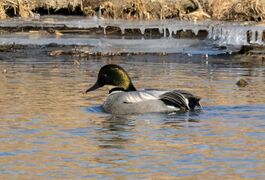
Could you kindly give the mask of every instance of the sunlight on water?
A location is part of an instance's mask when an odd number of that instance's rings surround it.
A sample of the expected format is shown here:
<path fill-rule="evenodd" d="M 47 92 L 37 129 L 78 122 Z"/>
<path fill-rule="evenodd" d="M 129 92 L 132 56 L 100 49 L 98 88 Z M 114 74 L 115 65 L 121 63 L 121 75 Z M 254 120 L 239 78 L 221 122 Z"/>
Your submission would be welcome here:
<path fill-rule="evenodd" d="M 265 143 L 265 94 L 265 87 L 264 83 L 265 71 L 264 64 L 254 59 L 232 56 L 209 57 L 207 61 L 199 56 L 190 57 L 183 55 L 155 56 L 156 55 L 124 56 L 84 60 L 65 57 L 52 59 L 42 55 L 30 58 L 20 57 L 7 57 L 0 61 L 0 124 L 1 128 L 0 135 L 1 140 L 0 151 L 0 179 L 7 179 L 68 178 L 72 179 L 107 178 L 123 178 L 128 179 L 153 178 L 157 179 L 166 178 L 219 178 L 239 179 L 244 178 L 263 179 L 265 175 L 265 157 L 264 153 Z M 128 116 L 112 116 L 103 112 L 100 106 L 108 92 L 105 88 L 83 95 L 84 90 L 95 82 L 98 70 L 106 63 L 118 63 L 126 69 L 132 78 L 135 86 L 139 88 L 182 89 L 190 91 L 202 97 L 203 111 L 198 111 L 186 113 L 160 114 L 148 114 Z M 246 79 L 250 84 L 245 87 L 237 87 L 235 83 L 241 78 Z M 80 61 L 80 65 L 75 65 L 74 60 Z"/>

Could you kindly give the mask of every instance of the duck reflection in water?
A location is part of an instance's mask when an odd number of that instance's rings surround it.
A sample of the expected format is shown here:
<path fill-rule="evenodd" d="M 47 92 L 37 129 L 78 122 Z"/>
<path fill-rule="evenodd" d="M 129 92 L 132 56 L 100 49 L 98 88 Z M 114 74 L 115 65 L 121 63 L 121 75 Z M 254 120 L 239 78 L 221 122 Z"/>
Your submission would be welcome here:
<path fill-rule="evenodd" d="M 134 138 L 135 119 L 132 118 L 132 116 L 111 116 L 109 117 L 105 117 L 103 121 L 101 122 L 101 126 L 102 126 L 99 131 L 98 130 L 99 135 L 97 138 L 99 142 L 99 147 L 104 148 L 122 148 L 131 142 Z"/>

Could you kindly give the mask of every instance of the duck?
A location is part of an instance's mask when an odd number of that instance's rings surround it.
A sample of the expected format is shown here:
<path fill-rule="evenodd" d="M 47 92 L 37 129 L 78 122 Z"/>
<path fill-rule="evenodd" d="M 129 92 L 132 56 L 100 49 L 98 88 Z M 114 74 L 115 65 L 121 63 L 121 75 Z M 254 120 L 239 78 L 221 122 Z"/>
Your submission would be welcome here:
<path fill-rule="evenodd" d="M 107 64 L 102 67 L 99 71 L 95 84 L 88 88 L 85 92 L 86 93 L 96 90 L 104 86 L 110 86 L 111 88 L 107 97 L 102 106 L 104 111 L 111 114 L 123 115 L 124 114 L 131 114 L 154 113 L 170 113 L 179 111 L 186 112 L 192 110 L 198 109 L 202 109 L 200 102 L 200 97 L 196 96 L 189 92 L 182 90 L 167 90 L 149 89 L 137 90 L 133 84 L 131 79 L 127 72 L 120 66 L 116 64 Z"/>

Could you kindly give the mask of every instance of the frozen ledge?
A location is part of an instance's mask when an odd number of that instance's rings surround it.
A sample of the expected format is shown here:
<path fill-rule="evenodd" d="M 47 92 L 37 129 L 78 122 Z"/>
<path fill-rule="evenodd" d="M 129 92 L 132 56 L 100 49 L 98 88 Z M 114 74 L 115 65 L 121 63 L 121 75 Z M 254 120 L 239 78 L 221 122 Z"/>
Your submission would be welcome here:
<path fill-rule="evenodd" d="M 104 50 L 110 50 L 109 47 L 115 47 L 121 49 L 128 49 L 141 51 L 147 48 L 146 51 L 154 51 L 154 46 L 157 46 L 156 50 L 167 51 L 176 52 L 192 47 L 199 48 L 201 45 L 197 37 L 200 32 L 204 32 L 206 41 L 209 46 L 213 45 L 229 47 L 234 46 L 245 46 L 254 45 L 265 46 L 265 25 L 261 24 L 247 23 L 234 23 L 214 21 L 200 21 L 196 22 L 188 21 L 166 20 L 160 21 L 132 21 L 105 19 L 98 19 L 97 17 L 89 18 L 73 16 L 43 16 L 38 19 L 25 20 L 21 19 L 12 19 L 0 21 L 0 29 L 5 30 L 9 30 L 15 32 L 26 32 L 32 30 L 45 30 L 49 31 L 49 29 L 61 31 L 66 30 L 75 30 L 79 34 L 74 34 L 69 33 L 59 37 L 51 33 L 49 35 L 41 36 L 28 35 L 24 36 L 5 33 L 0 34 L 1 44 L 9 44 L 13 43 L 20 44 L 47 44 L 51 43 L 64 44 L 74 44 L 89 45 L 97 47 L 97 51 Z M 103 32 L 94 39 L 88 35 L 93 31 L 86 31 L 86 36 L 80 36 L 79 31 L 92 29 L 99 29 Z M 126 33 L 129 29 L 134 33 L 136 29 L 142 37 L 132 38 L 126 39 Z M 110 27 L 118 29 L 119 35 L 113 38 L 108 37 Z M 148 40 L 144 39 L 144 35 L 148 34 L 152 30 L 156 30 L 157 34 L 159 34 L 159 38 L 153 38 L 151 33 Z M 192 32 L 187 34 L 192 36 L 179 37 L 176 35 L 180 32 Z M 185 39 L 190 39 L 193 41 L 185 41 Z"/>

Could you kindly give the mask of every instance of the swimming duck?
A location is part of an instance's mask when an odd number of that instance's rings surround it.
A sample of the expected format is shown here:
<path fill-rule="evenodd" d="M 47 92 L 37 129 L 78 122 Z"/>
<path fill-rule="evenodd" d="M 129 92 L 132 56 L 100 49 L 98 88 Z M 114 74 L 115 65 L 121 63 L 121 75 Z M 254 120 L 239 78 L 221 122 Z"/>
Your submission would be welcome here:
<path fill-rule="evenodd" d="M 199 102 L 200 98 L 188 92 L 180 90 L 164 91 L 166 90 L 137 90 L 133 84 L 127 72 L 123 68 L 118 65 L 114 64 L 109 64 L 102 67 L 99 72 L 96 83 L 93 86 L 86 90 L 86 93 L 93 91 L 97 89 L 106 85 L 114 86 L 109 92 L 109 94 L 103 104 L 103 108 L 107 113 L 116 114 L 136 114 L 140 113 L 163 112 L 167 113 L 179 111 L 187 111 L 195 109 L 195 107 L 202 108 Z"/>

